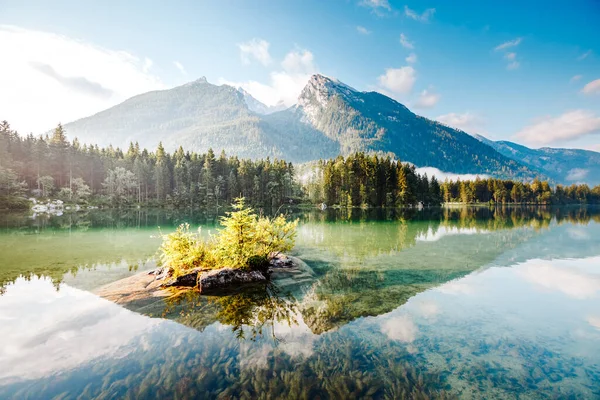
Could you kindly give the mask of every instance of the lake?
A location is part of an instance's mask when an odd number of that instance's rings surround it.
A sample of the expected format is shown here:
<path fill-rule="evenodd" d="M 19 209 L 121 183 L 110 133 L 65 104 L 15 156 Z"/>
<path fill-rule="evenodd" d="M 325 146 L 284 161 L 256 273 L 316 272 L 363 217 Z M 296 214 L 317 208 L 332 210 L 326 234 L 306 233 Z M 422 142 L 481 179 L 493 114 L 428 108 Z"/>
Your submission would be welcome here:
<path fill-rule="evenodd" d="M 301 220 L 294 255 L 306 262 L 307 270 L 300 274 L 277 274 L 269 285 L 260 285 L 226 296 L 201 296 L 193 292 L 168 298 L 116 304 L 95 294 L 101 286 L 152 268 L 161 233 L 169 232 L 185 221 L 208 235 L 218 227 L 215 214 L 153 210 L 93 211 L 52 217 L 0 214 L 0 399 L 157 398 L 322 398 L 462 398 L 466 399 L 513 398 L 600 398 L 600 208 L 470 208 L 464 207 L 422 211 L 368 210 L 289 211 Z"/>

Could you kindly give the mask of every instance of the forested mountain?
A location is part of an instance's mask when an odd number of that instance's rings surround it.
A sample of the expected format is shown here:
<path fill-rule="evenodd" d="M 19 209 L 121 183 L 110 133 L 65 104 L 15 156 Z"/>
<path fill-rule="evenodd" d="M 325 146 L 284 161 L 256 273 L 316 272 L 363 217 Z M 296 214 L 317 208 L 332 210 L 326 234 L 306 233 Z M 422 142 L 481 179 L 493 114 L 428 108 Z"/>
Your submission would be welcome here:
<path fill-rule="evenodd" d="M 76 137 L 83 143 L 124 148 L 131 142 L 137 142 L 143 147 L 155 148 L 161 140 L 166 150 L 174 152 L 180 145 L 193 151 L 204 152 L 211 148 L 248 158 L 278 157 L 295 162 L 301 162 L 350 154 L 359 151 L 389 154 L 401 160 L 421 166 L 435 167 L 447 172 L 484 174 L 502 178 L 516 178 L 530 180 L 541 174 L 499 153 L 489 146 L 465 133 L 416 115 L 396 101 L 377 92 L 360 92 L 338 81 L 319 75 L 313 75 L 299 97 L 297 105 L 277 112 L 261 103 L 245 92 L 226 85 L 218 86 L 210 84 L 204 78 L 169 90 L 155 91 L 139 95 L 100 113 L 65 125 L 65 130 L 70 138 Z"/>
<path fill-rule="evenodd" d="M 600 153 L 588 150 L 574 149 L 548 148 L 532 149 L 522 145 L 507 141 L 492 141 L 480 135 L 475 136 L 484 143 L 492 147 L 497 151 L 505 156 L 517 161 L 541 172 L 555 181 L 563 184 L 578 183 L 584 182 L 593 185 L 600 184 Z"/>
<path fill-rule="evenodd" d="M 377 92 L 360 92 L 338 81 L 319 75 L 314 75 L 300 95 L 297 107 L 303 111 L 306 120 L 314 127 L 339 144 L 342 154 L 350 154 L 357 151 L 371 151 L 391 153 L 403 161 L 408 161 L 419 166 L 429 166 L 457 173 L 487 174 L 502 178 L 513 177 L 530 179 L 539 174 L 513 160 L 501 155 L 493 149 L 467 134 L 415 114 L 403 105 L 392 99 Z"/>
<path fill-rule="evenodd" d="M 294 135 L 278 123 L 280 118 L 260 114 L 274 111 L 246 93 L 227 85 L 218 86 L 208 83 L 204 77 L 187 84 L 167 90 L 153 91 L 133 97 L 118 105 L 89 117 L 66 124 L 64 128 L 70 139 L 77 137 L 80 143 L 125 148 L 132 142 L 138 142 L 142 147 L 155 148 L 161 141 L 167 151 L 174 151 L 180 146 L 198 152 L 206 152 L 209 148 L 226 150 L 228 154 L 246 158 L 284 158 L 291 161 L 306 161 L 339 154 L 336 145 L 317 130 L 303 130 Z"/>

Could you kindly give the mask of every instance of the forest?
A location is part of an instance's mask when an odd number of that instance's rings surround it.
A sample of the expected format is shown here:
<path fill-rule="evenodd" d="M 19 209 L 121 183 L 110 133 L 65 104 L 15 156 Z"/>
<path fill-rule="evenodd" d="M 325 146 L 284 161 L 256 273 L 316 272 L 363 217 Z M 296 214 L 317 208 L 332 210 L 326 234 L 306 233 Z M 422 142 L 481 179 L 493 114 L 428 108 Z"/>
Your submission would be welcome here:
<path fill-rule="evenodd" d="M 0 201 L 9 209 L 23 204 L 16 200 L 23 196 L 33 196 L 39 198 L 56 198 L 65 202 L 118 207 L 133 205 L 182 207 L 215 207 L 231 204 L 236 197 L 244 197 L 254 206 L 278 206 L 284 202 L 300 197 L 300 190 L 293 180 L 294 172 L 292 164 L 281 160 L 251 160 L 227 157 L 223 151 L 217 158 L 212 150 L 204 154 L 185 152 L 181 147 L 172 154 L 165 151 L 161 143 L 153 153 L 132 142 L 126 152 L 118 148 L 82 145 L 75 139 L 69 143 L 64 128 L 59 124 L 50 135 L 43 137 L 29 136 L 22 138 L 5 121 L 0 124 Z"/>
<path fill-rule="evenodd" d="M 584 203 L 600 203 L 600 185 L 592 189 L 584 184 L 565 187 L 537 180 L 527 183 L 489 178 L 470 181 L 439 181 L 434 177 L 418 174 L 415 166 L 389 157 L 360 153 L 328 160 L 321 160 L 300 166 L 281 160 L 249 160 L 227 155 L 223 152 L 217 157 L 212 150 L 202 154 L 184 151 L 181 147 L 173 153 L 167 153 L 161 143 L 154 152 L 143 149 L 136 143 L 131 143 L 126 151 L 111 146 L 104 148 L 79 143 L 77 139 L 67 140 L 67 133 L 60 124 L 48 135 L 36 137 L 32 135 L 22 137 L 4 120 L 0 125 L 0 208 L 29 208 L 27 197 L 60 199 L 66 203 L 110 207 L 143 206 L 209 208 L 230 205 L 236 197 L 244 197 L 252 206 L 271 207 L 300 202 L 345 207 L 391 207 L 438 206 L 444 203 L 561 204 Z"/>
<path fill-rule="evenodd" d="M 328 205 L 369 208 L 374 207 L 411 207 L 420 203 L 424 206 L 438 206 L 444 203 L 483 204 L 534 204 L 538 205 L 583 204 L 600 203 L 600 185 L 592 189 L 586 184 L 565 186 L 557 185 L 553 188 L 549 182 L 535 179 L 531 182 L 525 182 L 487 178 L 477 178 L 471 181 L 449 181 L 439 182 L 433 175 L 430 179 L 426 174 L 419 174 L 413 164 L 399 162 L 389 157 L 383 157 L 361 153 L 356 153 L 345 158 L 341 156 L 331 160 L 319 161 L 301 171 L 304 193 L 313 204 L 323 202 Z"/>

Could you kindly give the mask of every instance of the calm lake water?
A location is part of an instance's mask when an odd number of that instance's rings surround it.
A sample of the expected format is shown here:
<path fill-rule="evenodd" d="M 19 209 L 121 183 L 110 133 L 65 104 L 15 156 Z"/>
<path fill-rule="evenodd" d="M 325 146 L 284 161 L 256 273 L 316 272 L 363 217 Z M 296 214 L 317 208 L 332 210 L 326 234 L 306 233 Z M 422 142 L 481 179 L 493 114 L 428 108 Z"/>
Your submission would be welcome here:
<path fill-rule="evenodd" d="M 301 219 L 295 254 L 310 267 L 302 274 L 278 274 L 269 286 L 257 286 L 229 296 L 202 296 L 192 293 L 167 299 L 116 304 L 94 294 L 99 287 L 153 267 L 153 256 L 160 243 L 159 230 L 166 233 L 184 221 L 202 227 L 202 233 L 215 232 L 215 215 L 158 211 L 94 212 L 47 218 L 0 213 L 0 399 L 27 399 L 306 398 L 453 398 L 476 399 L 600 398 L 600 210 L 596 208 L 533 209 L 482 209 L 459 208 L 417 212 L 334 210 L 294 213 Z"/>

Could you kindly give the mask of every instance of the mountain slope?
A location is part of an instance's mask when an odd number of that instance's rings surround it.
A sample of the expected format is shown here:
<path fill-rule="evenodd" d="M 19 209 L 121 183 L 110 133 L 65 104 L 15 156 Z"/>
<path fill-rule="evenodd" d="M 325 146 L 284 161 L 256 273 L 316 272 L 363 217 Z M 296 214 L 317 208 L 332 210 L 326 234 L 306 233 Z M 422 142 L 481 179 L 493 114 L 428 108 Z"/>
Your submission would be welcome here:
<path fill-rule="evenodd" d="M 210 84 L 203 78 L 172 89 L 144 93 L 102 112 L 65 125 L 69 138 L 78 137 L 82 143 L 117 146 L 123 148 L 136 140 L 143 147 L 154 149 L 161 140 L 167 150 L 174 150 L 181 145 L 187 150 L 204 151 L 211 147 L 216 151 L 225 150 L 230 154 L 252 158 L 276 157 L 296 162 L 302 162 L 360 151 L 392 154 L 402 160 L 421 166 L 435 167 L 447 172 L 481 174 L 505 178 L 531 179 L 539 173 L 501 154 L 489 146 L 465 133 L 416 115 L 397 101 L 376 92 L 360 92 L 338 81 L 319 75 L 314 75 L 300 94 L 297 105 L 277 112 L 261 103 L 246 92 L 226 85 L 219 86 Z"/>
<path fill-rule="evenodd" d="M 341 153 L 346 154 L 356 151 L 377 151 L 393 153 L 403 161 L 409 161 L 419 166 L 428 166 L 458 173 L 468 173 L 487 174 L 504 178 L 513 177 L 530 179 L 539 174 L 527 167 L 499 153 L 494 149 L 465 133 L 416 115 L 400 103 L 377 92 L 360 92 L 338 81 L 319 75 L 314 75 L 300 95 L 297 107 L 304 115 L 304 120 L 340 145 Z"/>
<path fill-rule="evenodd" d="M 508 157 L 540 171 L 557 182 L 565 184 L 579 183 L 584 182 L 592 185 L 596 185 L 600 184 L 600 153 L 592 151 L 576 149 L 548 148 L 532 149 L 522 145 L 507 141 L 492 141 L 480 135 L 476 135 L 476 138 L 493 148 L 500 153 Z"/>
<path fill-rule="evenodd" d="M 238 88 L 239 92 L 242 94 L 247 105 L 250 110 L 258 114 L 267 115 L 275 112 L 284 110 L 287 108 L 283 102 L 281 101 L 274 106 L 268 106 L 261 102 L 255 98 L 249 93 L 242 88 Z"/>
<path fill-rule="evenodd" d="M 111 145 L 124 148 L 131 142 L 139 142 L 141 146 L 153 149 L 162 141 L 166 149 L 171 151 L 182 145 L 185 149 L 203 152 L 212 147 L 216 152 L 224 148 L 229 154 L 252 158 L 277 157 L 292 161 L 303 161 L 338 154 L 337 146 L 319 132 L 312 130 L 308 134 L 317 137 L 296 136 L 289 139 L 281 135 L 268 125 L 260 115 L 250 110 L 248 103 L 260 108 L 261 103 L 235 88 L 225 85 L 219 86 L 210 84 L 202 78 L 187 84 L 167 90 L 149 92 L 133 97 L 118 105 L 89 117 L 81 119 L 65 125 L 65 129 L 69 137 L 77 137 L 82 143 L 95 144 L 103 146 Z M 305 148 L 302 152 L 296 151 L 299 145 L 298 140 L 307 140 L 321 147 Z"/>
<path fill-rule="evenodd" d="M 125 147 L 131 141 L 139 141 L 140 145 L 155 148 L 161 140 L 168 149 L 172 150 L 181 144 L 189 148 L 203 149 L 210 144 L 215 148 L 226 147 L 246 155 L 250 151 L 239 144 L 245 142 L 252 147 L 262 150 L 260 133 L 258 128 L 259 118 L 249 111 L 242 95 L 231 87 L 210 85 L 204 78 L 169 90 L 148 92 L 131 98 L 120 104 L 94 115 L 65 125 L 66 133 L 72 137 L 78 137 L 81 142 Z"/>

